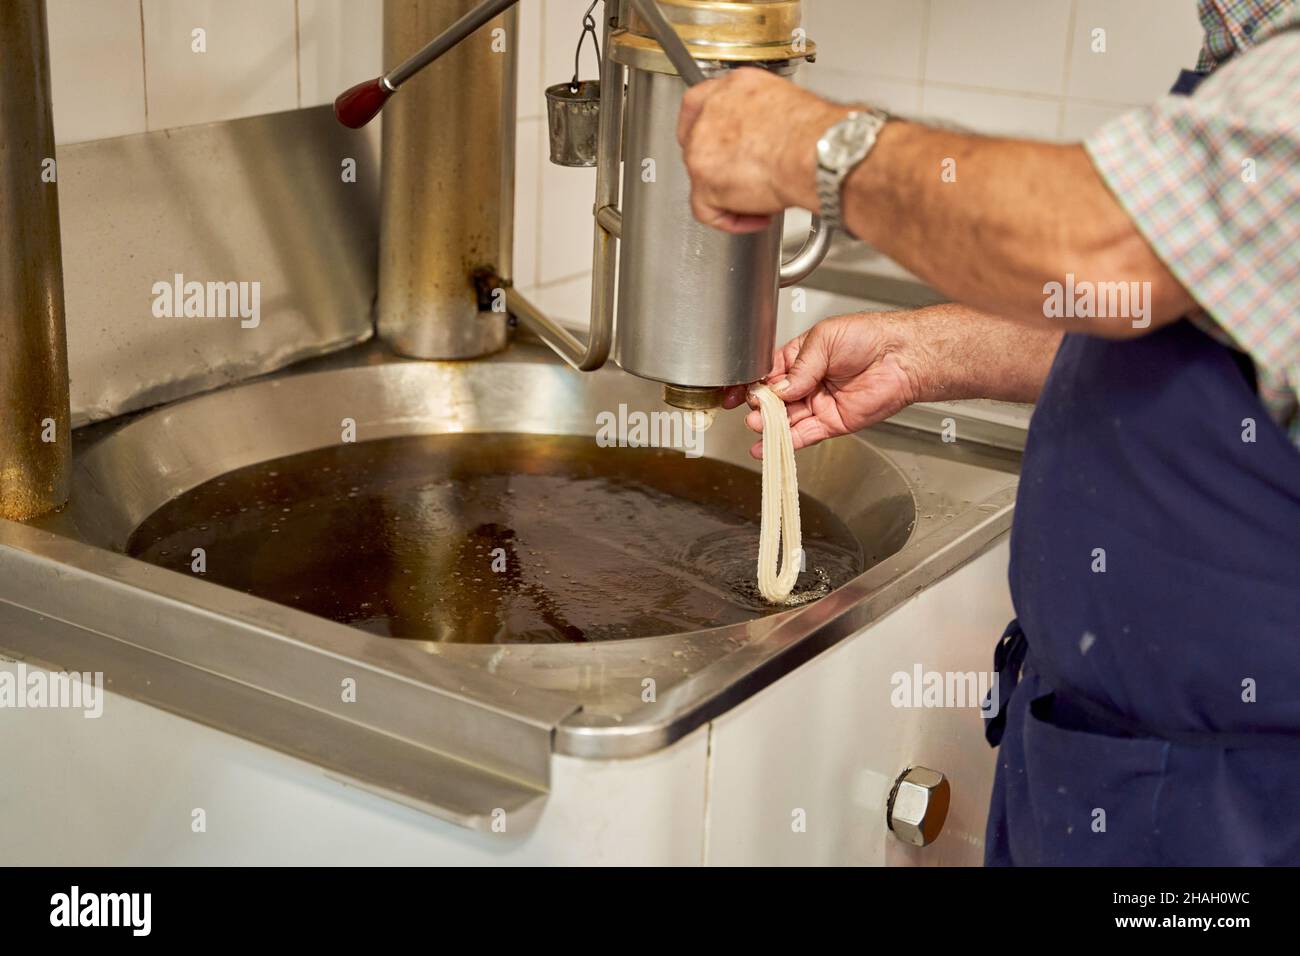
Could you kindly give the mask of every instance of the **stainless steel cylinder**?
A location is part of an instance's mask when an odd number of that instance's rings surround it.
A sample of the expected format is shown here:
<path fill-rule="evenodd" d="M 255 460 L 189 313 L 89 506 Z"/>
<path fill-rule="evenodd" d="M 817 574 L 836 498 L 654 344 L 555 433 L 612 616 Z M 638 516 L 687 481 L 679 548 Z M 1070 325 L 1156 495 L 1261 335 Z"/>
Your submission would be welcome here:
<path fill-rule="evenodd" d="M 480 309 L 473 276 L 482 271 L 508 277 L 512 202 L 513 168 L 515 11 L 489 22 L 404 85 L 383 113 L 382 208 L 377 324 L 380 337 L 401 354 L 428 359 L 465 359 L 502 349 L 507 343 L 507 313 Z M 386 0 L 384 10 L 384 62 L 398 63 L 472 7 L 477 0 Z"/>
<path fill-rule="evenodd" d="M 627 83 L 616 362 L 631 374 L 677 386 L 712 387 L 753 382 L 769 372 L 775 342 L 781 249 L 781 217 L 761 232 L 733 236 L 697 222 L 690 207 L 690 183 L 676 138 L 676 125 L 685 86 L 677 74 L 630 69 Z"/>
<path fill-rule="evenodd" d="M 44 0 L 10 0 L 0 5 L 0 517 L 22 520 L 56 508 L 67 501 L 70 452 L 69 387 L 62 278 L 60 233 L 45 10 Z"/>

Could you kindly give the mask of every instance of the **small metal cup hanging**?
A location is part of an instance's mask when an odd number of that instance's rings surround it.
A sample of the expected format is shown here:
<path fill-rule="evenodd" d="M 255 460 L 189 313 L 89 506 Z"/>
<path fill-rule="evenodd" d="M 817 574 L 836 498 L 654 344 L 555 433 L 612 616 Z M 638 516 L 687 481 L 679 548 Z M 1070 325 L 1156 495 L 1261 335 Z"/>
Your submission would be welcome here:
<path fill-rule="evenodd" d="M 592 12 L 599 0 L 593 0 L 583 18 L 583 28 L 575 52 L 575 71 L 570 81 L 548 87 L 545 92 L 547 102 L 550 158 L 552 163 L 568 167 L 591 167 L 597 164 L 597 134 L 599 122 L 600 88 L 599 80 L 579 80 L 579 62 L 584 42 L 589 34 L 597 57 L 598 71 L 601 64 L 601 53 Z"/>

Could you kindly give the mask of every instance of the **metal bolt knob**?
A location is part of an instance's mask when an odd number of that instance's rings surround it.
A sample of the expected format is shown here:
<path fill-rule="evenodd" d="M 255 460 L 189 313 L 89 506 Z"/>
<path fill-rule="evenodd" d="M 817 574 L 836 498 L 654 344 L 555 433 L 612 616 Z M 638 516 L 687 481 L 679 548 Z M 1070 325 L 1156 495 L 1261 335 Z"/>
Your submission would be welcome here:
<path fill-rule="evenodd" d="M 887 826 L 903 842 L 919 847 L 927 846 L 937 838 L 944 825 L 950 804 L 951 792 L 950 785 L 942 773 L 922 767 L 908 768 L 896 781 L 887 802 Z"/>

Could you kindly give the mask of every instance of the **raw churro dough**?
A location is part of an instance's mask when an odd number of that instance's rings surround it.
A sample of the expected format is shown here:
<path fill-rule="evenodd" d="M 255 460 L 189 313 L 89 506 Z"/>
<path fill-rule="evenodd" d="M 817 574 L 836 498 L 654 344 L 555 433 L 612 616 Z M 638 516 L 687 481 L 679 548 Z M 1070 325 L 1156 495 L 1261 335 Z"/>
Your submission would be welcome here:
<path fill-rule="evenodd" d="M 759 552 L 757 566 L 757 583 L 762 596 L 771 603 L 786 603 L 794 587 L 802 562 L 798 485 L 791 432 L 785 404 L 768 386 L 759 384 L 750 391 L 758 401 L 763 423 L 762 499 Z M 781 563 L 778 571 L 778 545 L 781 551 Z"/>

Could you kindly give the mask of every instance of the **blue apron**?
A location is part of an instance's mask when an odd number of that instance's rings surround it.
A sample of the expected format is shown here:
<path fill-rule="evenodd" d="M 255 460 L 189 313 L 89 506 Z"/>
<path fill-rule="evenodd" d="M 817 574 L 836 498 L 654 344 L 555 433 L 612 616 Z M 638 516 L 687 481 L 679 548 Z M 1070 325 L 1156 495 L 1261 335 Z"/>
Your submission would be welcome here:
<path fill-rule="evenodd" d="M 1010 584 L 1017 615 L 997 646 L 999 712 L 986 729 L 991 745 L 1000 746 L 986 838 L 986 865 L 1235 865 L 1300 864 L 1300 453 L 1257 399 L 1250 361 L 1183 320 L 1136 339 L 1117 342 L 1074 333 L 1064 337 L 1033 417 L 1024 457 L 1011 544 Z"/>

